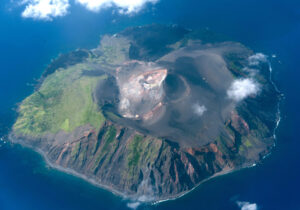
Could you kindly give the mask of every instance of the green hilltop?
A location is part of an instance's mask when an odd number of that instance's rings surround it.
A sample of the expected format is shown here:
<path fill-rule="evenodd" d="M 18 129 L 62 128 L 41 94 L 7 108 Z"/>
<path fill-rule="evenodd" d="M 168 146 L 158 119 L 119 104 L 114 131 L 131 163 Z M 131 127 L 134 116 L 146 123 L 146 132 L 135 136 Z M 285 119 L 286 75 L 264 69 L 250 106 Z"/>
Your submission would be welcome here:
<path fill-rule="evenodd" d="M 62 70 L 58 70 L 46 78 L 39 89 L 22 102 L 19 108 L 19 116 L 14 126 L 14 130 L 18 133 L 35 136 L 39 136 L 46 133 L 46 132 L 55 133 L 61 130 L 68 132 L 72 131 L 79 126 L 89 124 L 98 129 L 103 123 L 105 119 L 101 112 L 93 101 L 92 92 L 99 80 L 104 79 L 107 75 L 95 76 L 91 77 L 82 75 L 83 69 L 86 71 L 89 67 L 81 63 Z"/>

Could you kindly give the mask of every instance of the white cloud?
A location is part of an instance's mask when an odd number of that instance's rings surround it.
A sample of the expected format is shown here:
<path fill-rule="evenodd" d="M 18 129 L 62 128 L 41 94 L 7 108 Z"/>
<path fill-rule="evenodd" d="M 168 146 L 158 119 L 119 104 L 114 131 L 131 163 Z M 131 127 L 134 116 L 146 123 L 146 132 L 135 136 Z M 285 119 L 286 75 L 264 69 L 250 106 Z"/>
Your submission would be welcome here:
<path fill-rule="evenodd" d="M 53 18 L 66 15 L 70 6 L 69 0 L 21 0 L 17 5 L 26 5 L 25 9 L 22 13 L 23 18 L 31 18 L 41 20 L 52 20 Z M 87 9 L 91 11 L 98 12 L 104 8 L 116 6 L 119 12 L 123 14 L 130 14 L 139 12 L 148 2 L 154 4 L 158 2 L 158 0 L 72 0 L 83 6 Z"/>
<path fill-rule="evenodd" d="M 202 116 L 203 115 L 206 110 L 207 112 L 207 109 L 204 105 L 194 104 L 192 108 L 193 108 L 195 114 L 199 116 Z"/>
<path fill-rule="evenodd" d="M 252 66 L 256 66 L 263 62 L 267 62 L 267 56 L 262 53 L 257 53 L 253 55 L 248 58 L 249 65 Z"/>
<path fill-rule="evenodd" d="M 242 209 L 240 210 L 256 210 L 258 209 L 257 204 L 253 203 L 245 202 L 237 201 L 237 205 Z"/>
<path fill-rule="evenodd" d="M 227 96 L 232 99 L 238 102 L 244 99 L 250 95 L 254 95 L 257 94 L 260 88 L 258 83 L 257 83 L 252 79 L 247 78 L 245 79 L 238 79 L 234 81 L 233 82 L 227 91 Z"/>
<path fill-rule="evenodd" d="M 126 13 L 126 14 L 138 12 L 143 8 L 146 3 L 153 3 L 153 4 L 157 3 L 158 0 L 75 0 L 80 4 L 81 4 L 87 8 L 87 9 L 92 11 L 97 12 L 102 9 L 105 8 L 113 6 L 115 6 L 119 8 L 119 12 L 122 13 Z"/>
<path fill-rule="evenodd" d="M 40 19 L 47 20 L 51 20 L 55 17 L 63 16 L 67 14 L 68 10 L 68 9 L 70 5 L 68 0 L 26 0 L 22 2 L 22 4 L 26 4 L 26 7 L 22 14 L 23 17 L 26 18 Z"/>
<path fill-rule="evenodd" d="M 246 67 L 244 67 L 243 70 L 244 71 L 248 73 L 249 73 L 250 76 L 253 77 L 258 73 L 258 69 Z"/>
<path fill-rule="evenodd" d="M 136 209 L 140 206 L 141 203 L 139 202 L 131 202 L 133 203 L 128 203 L 127 206 L 128 207 L 135 210 Z"/>

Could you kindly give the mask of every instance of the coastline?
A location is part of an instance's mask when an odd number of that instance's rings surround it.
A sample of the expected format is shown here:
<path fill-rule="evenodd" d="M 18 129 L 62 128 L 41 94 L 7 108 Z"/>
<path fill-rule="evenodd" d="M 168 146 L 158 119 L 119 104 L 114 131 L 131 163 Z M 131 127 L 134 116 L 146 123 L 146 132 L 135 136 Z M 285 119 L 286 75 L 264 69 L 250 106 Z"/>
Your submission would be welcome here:
<path fill-rule="evenodd" d="M 173 197 L 174 198 L 164 199 L 159 201 L 153 202 L 153 205 L 157 205 L 157 204 L 169 201 L 175 200 L 184 196 L 188 194 L 193 191 L 202 184 L 212 179 L 223 175 L 227 175 L 233 173 L 246 169 L 255 167 L 256 166 L 271 155 L 272 154 L 272 150 L 275 148 L 276 144 L 277 136 L 276 138 L 276 133 L 281 121 L 281 114 L 280 107 L 283 93 L 279 90 L 272 78 L 272 72 L 273 74 L 272 66 L 270 61 L 268 61 L 269 69 L 270 77 L 269 75 L 269 80 L 272 85 L 275 89 L 275 91 L 279 94 L 277 106 L 276 121 L 276 125 L 273 130 L 273 133 L 274 143 L 271 149 L 270 148 L 270 152 L 263 156 L 262 159 L 251 165 L 243 167 L 233 169 L 226 171 L 222 171 L 215 174 L 214 175 L 203 180 L 195 186 L 190 190 L 185 192 L 183 192 L 183 194 Z"/>
<path fill-rule="evenodd" d="M 137 202 L 141 204 L 145 204 L 156 205 L 163 202 L 175 200 L 179 198 L 184 196 L 193 191 L 202 184 L 207 181 L 216 177 L 232 173 L 237 171 L 255 166 L 254 163 L 250 166 L 233 169 L 227 169 L 223 171 L 217 173 L 203 180 L 191 189 L 187 191 L 185 191 L 179 194 L 166 198 L 159 199 L 155 200 L 144 201 L 140 200 L 140 196 L 133 196 L 127 195 L 106 185 L 101 184 L 94 179 L 81 174 L 72 169 L 63 167 L 52 163 L 47 156 L 41 149 L 33 147 L 30 145 L 23 142 L 20 142 L 20 140 L 12 140 L 9 136 L 9 141 L 13 144 L 18 144 L 22 146 L 23 147 L 30 149 L 38 154 L 43 158 L 46 167 L 47 166 L 48 166 L 52 169 L 57 170 L 76 177 L 82 179 L 92 185 L 100 188 L 107 191 L 120 198 L 123 200 L 127 200 L 130 202 Z"/>
<path fill-rule="evenodd" d="M 88 177 L 84 175 L 79 173 L 72 169 L 63 167 L 51 162 L 47 156 L 45 152 L 38 148 L 32 146 L 23 142 L 19 139 L 13 139 L 10 134 L 8 138 L 10 142 L 19 144 L 25 147 L 33 150 L 42 156 L 44 161 L 45 161 L 45 165 L 49 166 L 52 168 L 77 177 L 82 179 L 95 186 L 110 192 L 116 196 L 124 200 L 128 200 L 131 202 L 135 202 L 141 204 L 147 204 L 156 205 L 160 203 L 177 199 L 184 196 L 193 191 L 202 184 L 207 181 L 216 177 L 233 173 L 247 168 L 251 168 L 255 166 L 266 158 L 272 153 L 272 149 L 276 146 L 276 131 L 280 124 L 281 119 L 280 106 L 281 101 L 281 97 L 278 97 L 277 109 L 276 118 L 276 125 L 274 128 L 273 133 L 274 143 L 270 151 L 259 160 L 255 163 L 250 163 L 247 165 L 235 168 L 227 168 L 211 176 L 206 178 L 201 181 L 191 189 L 172 196 L 157 198 L 158 199 L 153 198 L 152 200 L 142 200 L 141 197 L 143 195 L 128 195 L 121 192 L 109 186 L 100 183 L 95 179 L 91 177 Z M 270 74 L 269 81 L 274 87 L 277 93 L 281 94 L 276 85 L 272 79 L 272 69 L 270 61 L 268 61 Z"/>
<path fill-rule="evenodd" d="M 31 149 L 34 152 L 40 155 L 44 161 L 45 166 L 49 166 L 52 169 L 57 170 L 76 177 L 80 178 L 93 185 L 102 189 L 106 190 L 110 192 L 116 196 L 125 198 L 127 197 L 125 194 L 111 188 L 105 185 L 100 184 L 100 183 L 93 179 L 79 173 L 74 170 L 69 168 L 65 168 L 56 164 L 53 164 L 49 159 L 45 153 L 45 152 L 38 148 L 34 147 L 19 140 L 14 140 L 10 137 L 12 136 L 10 134 L 8 138 L 12 144 L 16 144 L 20 145 L 25 148 Z"/>
<path fill-rule="evenodd" d="M 136 195 L 131 196 L 125 194 L 106 185 L 101 184 L 94 179 L 81 174 L 72 169 L 63 167 L 58 165 L 51 162 L 47 156 L 42 150 L 38 148 L 34 148 L 34 147 L 19 140 L 14 141 L 9 136 L 9 141 L 14 144 L 18 144 L 22 146 L 30 149 L 38 154 L 43 158 L 45 166 L 49 166 L 51 169 L 58 170 L 67 174 L 74 176 L 83 180 L 92 185 L 100 188 L 109 192 L 123 200 L 127 200 L 130 202 L 135 202 L 140 204 L 144 204 L 157 205 L 164 202 L 171 201 L 175 200 L 184 196 L 190 193 L 195 190 L 202 184 L 214 178 L 240 171 L 241 170 L 254 167 L 258 164 L 256 163 L 247 166 L 236 168 L 228 168 L 213 175 L 203 180 L 196 185 L 192 189 L 183 192 L 179 194 L 165 198 L 160 198 L 162 199 L 144 201 L 140 199 L 140 196 Z M 271 152 L 262 158 L 259 162 L 263 160 L 271 154 Z"/>

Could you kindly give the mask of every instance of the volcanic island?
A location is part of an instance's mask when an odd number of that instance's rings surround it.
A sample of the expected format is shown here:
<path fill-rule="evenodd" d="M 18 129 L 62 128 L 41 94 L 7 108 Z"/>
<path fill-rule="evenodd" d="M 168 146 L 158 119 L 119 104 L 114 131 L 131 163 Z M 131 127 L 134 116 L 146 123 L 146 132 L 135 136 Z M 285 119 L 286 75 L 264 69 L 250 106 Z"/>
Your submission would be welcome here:
<path fill-rule="evenodd" d="M 256 53 L 239 43 L 224 40 L 208 30 L 190 31 L 175 25 L 166 26 L 153 24 L 145 26 L 128 28 L 118 34 L 102 36 L 100 44 L 97 48 L 89 50 L 81 49 L 59 56 L 50 63 L 42 75 L 33 93 L 22 101 L 18 108 L 18 116 L 11 130 L 10 141 L 30 147 L 42 154 L 51 166 L 79 176 L 115 193 L 130 199 L 147 202 L 155 202 L 178 197 L 190 191 L 207 179 L 260 163 L 264 157 L 270 153 L 275 141 L 274 131 L 277 124 L 279 94 L 271 80 L 268 61 L 263 54 Z"/>

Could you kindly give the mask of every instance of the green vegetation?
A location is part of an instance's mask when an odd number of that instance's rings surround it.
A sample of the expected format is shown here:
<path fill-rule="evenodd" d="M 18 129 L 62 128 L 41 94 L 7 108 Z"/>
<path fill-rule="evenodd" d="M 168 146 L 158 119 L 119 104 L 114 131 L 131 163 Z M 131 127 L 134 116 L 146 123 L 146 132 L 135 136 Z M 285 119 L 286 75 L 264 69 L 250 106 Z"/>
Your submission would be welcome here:
<path fill-rule="evenodd" d="M 34 136 L 40 136 L 46 133 L 56 133 L 61 130 L 67 132 L 71 132 L 77 127 L 88 124 L 98 129 L 103 123 L 105 119 L 101 112 L 93 101 L 92 92 L 99 80 L 104 78 L 107 76 L 98 76 L 90 77 L 81 75 L 83 70 L 90 70 L 88 66 L 84 64 L 78 64 L 69 67 L 66 69 L 61 69 L 48 76 L 41 85 L 40 89 L 25 99 L 19 107 L 19 116 L 14 126 L 14 130 L 16 133 Z"/>
<path fill-rule="evenodd" d="M 82 152 L 81 150 L 78 158 L 79 162 L 79 164 L 80 168 L 83 164 L 85 160 L 87 151 L 87 147 L 85 144 L 85 146 L 82 150 Z"/>
<path fill-rule="evenodd" d="M 75 64 L 83 62 L 84 60 L 90 56 L 90 54 L 88 50 L 78 49 L 74 51 L 66 54 L 60 54 L 58 57 L 51 61 L 51 62 L 46 69 L 42 75 L 42 78 L 46 78 L 49 75 L 55 72 L 57 69 L 62 68 L 67 68 L 68 66 L 75 65 Z"/>
<path fill-rule="evenodd" d="M 98 153 L 93 165 L 92 170 L 94 173 L 99 167 L 100 162 L 104 157 L 105 159 L 105 160 L 103 164 L 106 164 L 110 159 L 116 147 L 116 141 L 114 141 L 116 138 L 117 129 L 113 126 L 110 126 L 105 133 L 103 138 L 102 141 L 102 145 L 101 145 L 99 153 Z M 94 150 L 97 148 L 97 145 L 95 145 Z"/>
<path fill-rule="evenodd" d="M 74 147 L 72 150 L 71 155 L 71 159 L 74 161 L 77 157 L 81 146 L 81 142 L 79 141 Z"/>
<path fill-rule="evenodd" d="M 222 136 L 221 135 L 216 138 L 216 142 L 218 146 L 218 148 L 222 153 L 226 153 L 226 154 L 230 152 L 228 148 L 227 149 L 226 139 Z"/>
<path fill-rule="evenodd" d="M 161 149 L 162 142 L 161 140 L 155 139 L 151 139 L 145 140 L 145 139 L 143 140 L 147 142 L 147 147 L 142 148 L 144 149 L 143 161 L 148 164 L 153 165 L 159 153 L 160 147 Z"/>
<path fill-rule="evenodd" d="M 253 123 L 255 123 L 256 127 L 256 132 L 254 131 L 253 133 L 257 134 L 255 136 L 257 137 L 269 135 L 267 134 L 271 132 L 270 131 L 266 125 L 257 117 L 256 117 L 254 118 L 253 119 Z"/>
<path fill-rule="evenodd" d="M 106 133 L 104 137 L 105 143 L 102 150 L 104 151 L 108 151 L 107 150 L 109 146 L 113 141 L 115 139 L 117 130 L 116 129 L 114 126 L 110 126 Z"/>
<path fill-rule="evenodd" d="M 112 112 L 104 112 L 105 116 L 109 119 L 113 121 L 117 121 L 121 119 L 121 118 Z"/>
<path fill-rule="evenodd" d="M 244 143 L 245 146 L 247 147 L 251 147 L 252 145 L 252 144 L 248 138 Z"/>
<path fill-rule="evenodd" d="M 66 119 L 62 125 L 62 127 L 61 125 L 62 130 L 68 131 L 70 128 L 69 119 Z"/>
<path fill-rule="evenodd" d="M 244 153 L 245 150 L 243 145 L 240 145 L 239 148 L 239 153 Z"/>
<path fill-rule="evenodd" d="M 128 157 L 128 164 L 130 169 L 132 166 L 136 166 L 138 164 L 141 154 L 142 150 L 141 145 L 142 147 L 143 137 L 139 135 L 135 135 L 133 139 L 129 146 L 129 150 L 131 151 L 130 155 Z"/>
<path fill-rule="evenodd" d="M 94 155 L 96 152 L 98 148 L 100 140 L 98 139 L 97 138 L 93 146 L 92 154 Z"/>
<path fill-rule="evenodd" d="M 241 70 L 244 68 L 244 64 L 243 63 L 245 59 L 242 55 L 234 53 L 229 53 L 225 54 L 225 59 L 227 62 L 227 66 L 230 71 L 231 71 L 232 75 L 236 78 L 238 78 L 242 76 L 247 76 L 246 72 Z"/>
<path fill-rule="evenodd" d="M 129 153 L 127 157 L 127 162 L 130 176 L 136 176 L 137 174 L 135 173 L 139 170 L 136 170 L 136 169 L 146 165 L 152 165 L 156 159 L 158 155 L 160 147 L 161 147 L 162 143 L 160 140 L 156 139 L 152 139 L 146 138 L 140 135 L 135 135 L 134 137 L 128 145 L 128 151 Z"/>
<path fill-rule="evenodd" d="M 84 144 L 80 141 L 78 141 L 72 149 L 70 159 L 72 162 L 77 161 L 75 162 L 79 161 L 78 162 L 79 167 L 81 167 L 83 164 L 86 158 L 87 150 L 88 149 L 87 145 Z"/>
<path fill-rule="evenodd" d="M 100 162 L 103 157 L 102 153 L 98 155 L 95 160 L 94 163 L 93 167 L 91 169 L 92 172 L 94 173 L 98 170 Z"/>
<path fill-rule="evenodd" d="M 247 151 L 257 147 L 257 145 L 261 145 L 261 141 L 260 138 L 255 137 L 255 132 L 260 132 L 256 130 L 255 129 L 253 133 L 253 130 L 250 135 L 246 136 L 242 136 L 241 141 L 241 145 L 239 147 L 239 152 L 242 153 L 245 151 Z"/>
<path fill-rule="evenodd" d="M 104 64 L 102 65 L 106 65 L 108 64 L 113 65 L 120 64 L 127 60 L 130 44 L 128 40 L 124 38 L 120 37 L 108 36 L 104 36 L 101 41 L 101 43 L 99 47 L 99 49 L 102 53 L 102 55 L 96 59 L 98 62 Z"/>

